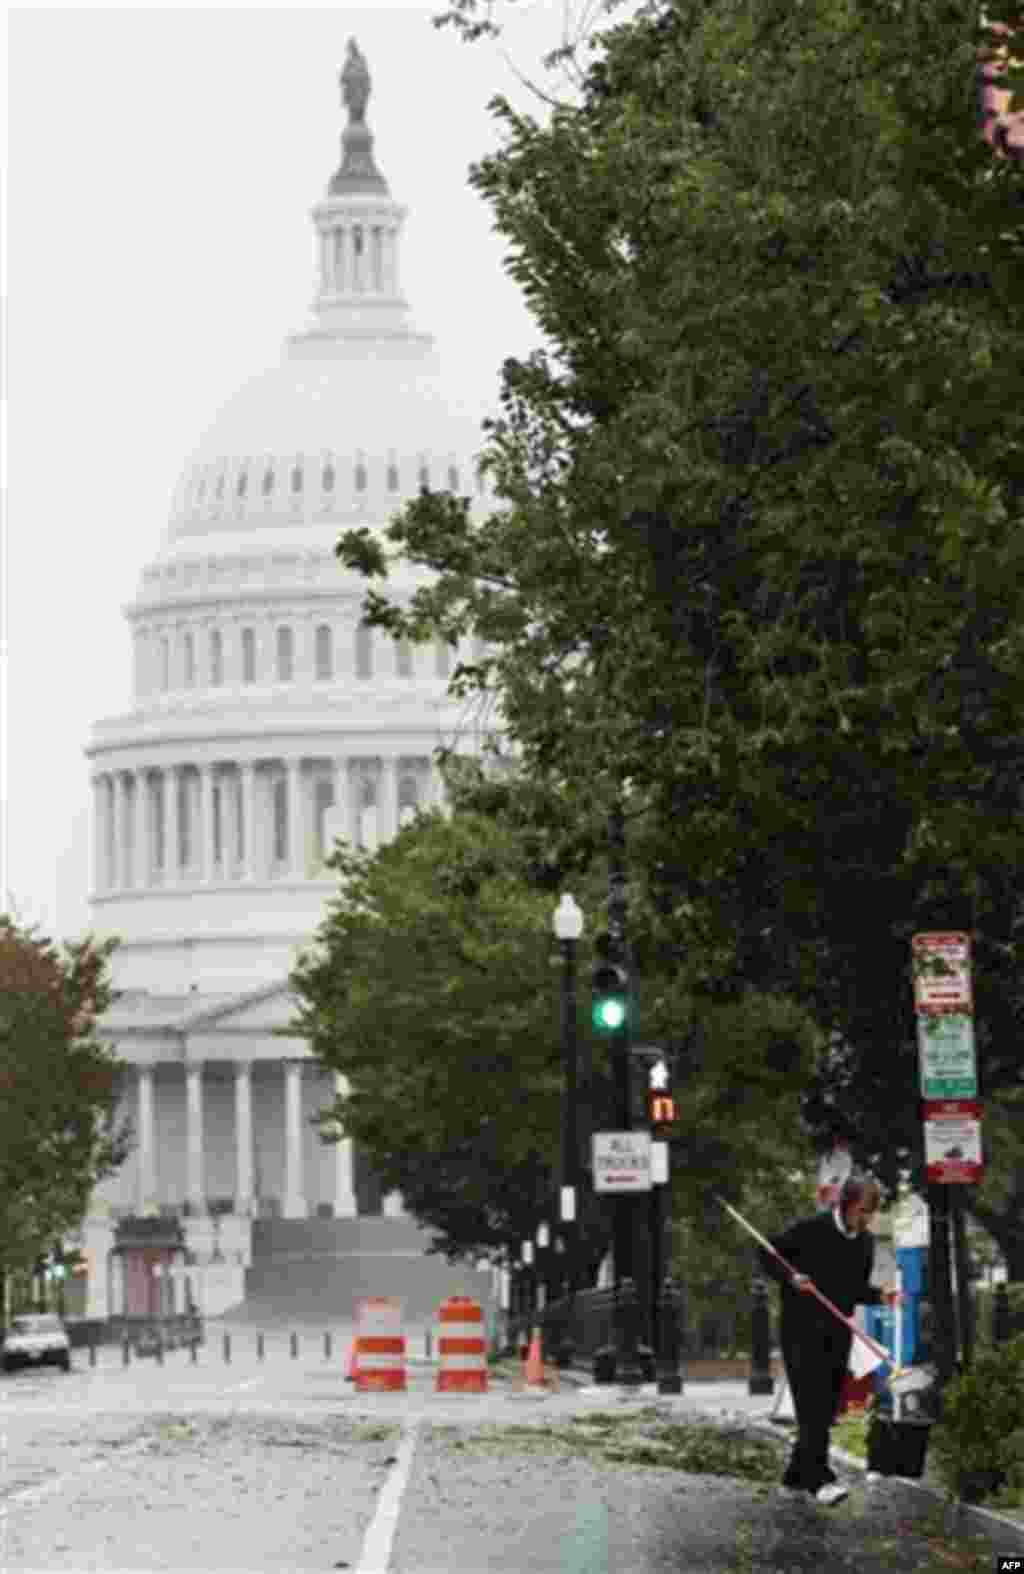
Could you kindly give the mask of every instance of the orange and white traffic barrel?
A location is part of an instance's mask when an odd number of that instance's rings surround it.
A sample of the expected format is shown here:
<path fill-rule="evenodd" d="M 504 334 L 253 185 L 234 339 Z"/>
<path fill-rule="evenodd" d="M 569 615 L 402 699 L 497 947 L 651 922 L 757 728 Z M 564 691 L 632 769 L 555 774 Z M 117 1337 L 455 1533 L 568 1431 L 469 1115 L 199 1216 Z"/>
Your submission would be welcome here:
<path fill-rule="evenodd" d="M 471 1298 L 454 1296 L 446 1300 L 439 1309 L 439 1366 L 435 1387 L 435 1392 L 458 1392 L 479 1393 L 487 1391 L 486 1351 L 481 1306 Z"/>
<path fill-rule="evenodd" d="M 388 1298 L 367 1298 L 360 1301 L 357 1308 L 357 1328 L 355 1358 L 354 1387 L 357 1392 L 402 1391 L 406 1390 L 405 1340 L 401 1330 L 401 1302 Z"/>

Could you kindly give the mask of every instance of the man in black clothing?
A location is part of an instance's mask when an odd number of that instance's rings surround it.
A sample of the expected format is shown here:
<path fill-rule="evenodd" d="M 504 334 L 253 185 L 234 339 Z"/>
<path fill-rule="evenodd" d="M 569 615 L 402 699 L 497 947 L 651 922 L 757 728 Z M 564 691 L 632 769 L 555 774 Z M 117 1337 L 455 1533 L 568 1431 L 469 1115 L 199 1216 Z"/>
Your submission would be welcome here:
<path fill-rule="evenodd" d="M 770 1243 L 796 1271 L 792 1275 L 763 1248 L 758 1252 L 763 1272 L 782 1284 L 781 1347 L 798 1426 L 797 1437 L 782 1486 L 794 1492 L 808 1492 L 827 1505 L 837 1502 L 847 1495 L 828 1466 L 829 1431 L 837 1417 L 853 1334 L 810 1291 L 812 1282 L 845 1316 L 851 1316 L 856 1304 L 894 1304 L 897 1292 L 880 1290 L 869 1285 L 874 1260 L 874 1241 L 867 1224 L 877 1209 L 881 1192 L 874 1181 L 852 1174 L 842 1186 L 836 1208 L 798 1222 Z"/>

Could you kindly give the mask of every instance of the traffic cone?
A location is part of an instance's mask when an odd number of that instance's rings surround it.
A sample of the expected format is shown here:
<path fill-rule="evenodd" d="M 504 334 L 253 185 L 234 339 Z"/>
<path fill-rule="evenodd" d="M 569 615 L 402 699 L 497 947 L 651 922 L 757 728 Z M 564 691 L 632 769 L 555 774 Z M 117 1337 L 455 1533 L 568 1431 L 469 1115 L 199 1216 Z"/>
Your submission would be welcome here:
<path fill-rule="evenodd" d="M 357 1374 L 356 1356 L 357 1344 L 357 1339 L 354 1337 L 351 1342 L 347 1359 L 345 1373 L 345 1381 L 354 1381 Z"/>
<path fill-rule="evenodd" d="M 539 1330 L 535 1328 L 529 1348 L 525 1365 L 525 1381 L 527 1386 L 545 1387 L 544 1367 L 542 1358 L 540 1334 Z"/>

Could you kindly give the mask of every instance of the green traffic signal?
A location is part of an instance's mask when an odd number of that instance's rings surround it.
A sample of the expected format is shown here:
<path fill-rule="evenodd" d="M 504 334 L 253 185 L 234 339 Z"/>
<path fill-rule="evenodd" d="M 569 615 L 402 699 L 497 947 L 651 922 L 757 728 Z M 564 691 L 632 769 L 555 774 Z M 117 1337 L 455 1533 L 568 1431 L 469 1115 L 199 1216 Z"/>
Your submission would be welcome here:
<path fill-rule="evenodd" d="M 622 1026 L 626 1015 L 625 1002 L 620 998 L 613 996 L 595 1000 L 593 1008 L 593 1021 L 595 1026 L 607 1030 L 614 1030 Z"/>
<path fill-rule="evenodd" d="M 592 975 L 592 1022 L 595 1029 L 606 1032 L 614 1032 L 623 1028 L 627 1018 L 629 982 L 625 969 L 614 962 L 602 961 L 594 969 Z"/>

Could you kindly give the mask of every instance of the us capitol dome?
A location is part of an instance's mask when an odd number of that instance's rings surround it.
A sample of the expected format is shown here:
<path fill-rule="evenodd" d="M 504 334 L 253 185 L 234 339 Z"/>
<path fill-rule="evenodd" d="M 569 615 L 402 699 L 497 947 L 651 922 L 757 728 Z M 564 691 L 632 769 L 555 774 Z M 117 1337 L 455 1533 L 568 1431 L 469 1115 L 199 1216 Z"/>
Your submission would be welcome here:
<path fill-rule="evenodd" d="M 224 406 L 183 467 L 161 546 L 126 611 L 133 642 L 133 709 L 95 725 L 87 749 L 95 807 L 91 904 L 94 932 L 120 937 L 111 972 L 119 996 L 100 1028 L 134 1073 L 122 1096 L 138 1136 L 136 1152 L 94 1197 L 84 1235 L 93 1315 L 133 1316 L 153 1284 L 132 1263 L 131 1229 L 171 1252 L 158 1296 L 194 1304 L 201 1287 L 207 1314 L 253 1299 L 253 1221 L 404 1220 L 400 1196 L 385 1197 L 350 1140 L 324 1145 L 309 1121 L 345 1091 L 343 1079 L 325 1078 L 304 1041 L 274 1034 L 295 1016 L 286 981 L 299 952 L 311 944 L 337 886 L 324 864 L 337 835 L 364 849 L 388 841 L 417 806 L 442 806 L 444 793 L 431 753 L 441 742 L 474 748 L 446 685 L 456 659 L 472 654 L 442 644 L 410 647 L 360 625 L 366 582 L 340 565 L 334 549 L 343 528 L 380 527 L 424 485 L 469 496 L 475 514 L 494 505 L 477 472 L 481 418 L 456 404 L 443 387 L 433 338 L 415 327 L 400 285 L 400 238 L 406 214 L 376 165 L 366 111 L 372 85 L 366 60 L 352 41 L 340 79 L 346 117 L 339 167 L 313 211 L 318 283 L 308 324 L 285 340 L 280 362 L 245 384 Z M 424 575 L 406 564 L 392 574 L 391 593 L 409 597 Z M 176 1230 L 194 1271 L 190 1278 L 161 1233 Z"/>

